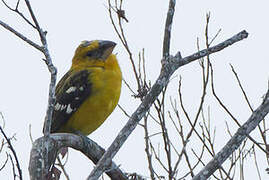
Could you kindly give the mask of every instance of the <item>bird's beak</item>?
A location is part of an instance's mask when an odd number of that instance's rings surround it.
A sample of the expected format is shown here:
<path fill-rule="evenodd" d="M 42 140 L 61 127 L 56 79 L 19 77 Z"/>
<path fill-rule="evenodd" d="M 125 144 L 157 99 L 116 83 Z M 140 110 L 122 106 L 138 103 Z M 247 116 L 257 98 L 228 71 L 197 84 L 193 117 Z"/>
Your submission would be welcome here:
<path fill-rule="evenodd" d="M 99 41 L 99 49 L 103 51 L 101 58 L 101 59 L 106 60 L 110 54 L 111 54 L 113 50 L 116 45 L 116 43 L 111 41 Z"/>

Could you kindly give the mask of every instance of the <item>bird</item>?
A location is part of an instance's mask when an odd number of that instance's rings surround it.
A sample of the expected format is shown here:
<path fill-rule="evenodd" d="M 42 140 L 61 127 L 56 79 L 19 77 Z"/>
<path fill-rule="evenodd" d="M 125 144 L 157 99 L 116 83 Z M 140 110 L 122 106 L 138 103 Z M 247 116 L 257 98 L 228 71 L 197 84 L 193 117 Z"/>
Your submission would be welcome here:
<path fill-rule="evenodd" d="M 50 133 L 78 133 L 87 136 L 97 129 L 103 123 L 116 107 L 118 103 L 121 91 L 122 74 L 116 55 L 112 53 L 112 52 L 117 43 L 107 40 L 95 40 L 91 41 L 82 41 L 81 43 L 77 48 L 73 57 L 71 67 L 67 73 L 63 76 L 56 86 L 55 95 L 55 102 L 52 117 L 51 129 Z"/>

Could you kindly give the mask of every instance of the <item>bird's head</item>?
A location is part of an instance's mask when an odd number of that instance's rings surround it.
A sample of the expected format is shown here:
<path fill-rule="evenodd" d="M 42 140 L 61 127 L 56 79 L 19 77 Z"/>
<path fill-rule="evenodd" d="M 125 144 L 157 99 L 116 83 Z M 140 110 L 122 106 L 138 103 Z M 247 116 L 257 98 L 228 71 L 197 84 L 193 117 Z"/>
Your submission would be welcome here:
<path fill-rule="evenodd" d="M 116 45 L 114 42 L 106 40 L 95 40 L 91 41 L 82 41 L 82 42 L 76 50 L 73 59 L 73 65 L 78 65 L 78 64 L 82 65 L 91 66 L 102 66 L 112 53 L 113 50 Z"/>

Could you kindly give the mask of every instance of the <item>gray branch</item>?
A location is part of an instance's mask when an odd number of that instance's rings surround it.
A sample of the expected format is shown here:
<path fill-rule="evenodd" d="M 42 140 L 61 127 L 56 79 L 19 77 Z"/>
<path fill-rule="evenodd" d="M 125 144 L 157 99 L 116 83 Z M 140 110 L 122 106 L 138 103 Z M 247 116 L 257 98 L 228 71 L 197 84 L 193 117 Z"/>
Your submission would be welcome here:
<path fill-rule="evenodd" d="M 47 136 L 50 134 L 51 122 L 53 110 L 55 99 L 55 90 L 57 75 L 57 70 L 55 66 L 53 65 L 51 56 L 50 55 L 48 48 L 48 42 L 47 44 L 46 34 L 47 32 L 42 30 L 40 26 L 32 8 L 29 0 L 25 0 L 27 7 L 32 19 L 33 20 L 37 31 L 38 31 L 43 47 L 42 51 L 45 57 L 44 61 L 46 63 L 51 76 L 50 82 L 49 89 L 48 106 L 44 123 L 44 135 Z"/>
<path fill-rule="evenodd" d="M 176 0 L 170 0 L 169 2 L 169 6 L 166 19 L 165 28 L 163 44 L 163 58 L 165 58 L 169 56 L 170 54 L 170 44 L 171 34 L 173 18 L 175 10 L 175 8 Z"/>
<path fill-rule="evenodd" d="M 181 58 L 180 52 L 174 56 L 170 56 L 162 60 L 162 68 L 159 76 L 149 92 L 145 97 L 139 106 L 119 133 L 111 145 L 107 150 L 94 169 L 89 176 L 87 180 L 95 180 L 99 178 L 103 172 L 105 172 L 110 166 L 112 159 L 116 154 L 132 132 L 135 128 L 141 119 L 149 109 L 158 96 L 162 90 L 168 83 L 171 76 L 178 68 L 191 62 L 216 52 L 220 51 L 225 48 L 248 37 L 248 33 L 244 30 L 223 42 L 217 45 L 207 49 L 202 50 L 198 52 L 184 58 Z"/>
<path fill-rule="evenodd" d="M 237 131 L 234 135 L 227 143 L 217 154 L 193 179 L 191 180 L 204 180 L 208 178 L 219 168 L 220 168 L 224 161 L 237 149 L 250 133 L 252 131 L 253 131 L 269 112 L 269 88 L 264 99 L 262 103 L 252 114 L 247 121 L 247 122 L 242 125 Z"/>
<path fill-rule="evenodd" d="M 31 18 L 32 19 L 34 23 L 33 27 L 39 34 L 40 40 L 42 44 L 42 46 L 39 45 L 35 43 L 31 40 L 27 38 L 4 22 L 0 21 L 0 25 L 14 34 L 21 39 L 37 49 L 43 53 L 45 57 L 44 61 L 46 63 L 51 76 L 50 79 L 49 91 L 48 106 L 44 124 L 44 130 L 45 138 L 42 139 L 42 143 L 40 143 L 40 148 L 38 152 L 43 152 L 42 157 L 39 161 L 39 165 L 41 165 L 42 172 L 46 172 L 42 170 L 45 169 L 49 169 L 50 165 L 48 165 L 49 159 L 52 156 L 48 156 L 51 154 L 47 154 L 45 153 L 50 153 L 46 150 L 51 149 L 50 144 L 49 138 L 51 122 L 55 98 L 55 87 L 56 83 L 57 71 L 56 67 L 53 65 L 51 56 L 50 55 L 48 48 L 48 44 L 46 38 L 46 34 L 47 32 L 42 30 L 40 26 L 32 8 L 29 0 L 24 0 L 30 14 Z M 21 15 L 19 11 L 17 10 L 19 5 L 19 0 L 14 11 Z M 28 19 L 23 19 L 28 23 L 29 23 Z M 33 163 L 35 162 L 31 161 L 29 162 Z M 45 177 L 43 173 L 42 175 L 44 177 Z M 8 5 L 7 7 L 10 9 Z M 31 163 L 30 166 L 32 167 Z"/>
<path fill-rule="evenodd" d="M 0 25 L 9 31 L 14 34 L 21 39 L 26 42 L 30 45 L 42 52 L 43 50 L 43 48 L 39 45 L 34 42 L 23 35 L 17 31 L 13 28 L 11 27 L 7 24 L 0 20 Z"/>
<path fill-rule="evenodd" d="M 30 179 L 33 180 L 45 179 L 50 169 L 54 162 L 60 148 L 65 147 L 71 147 L 79 151 L 80 151 L 95 163 L 101 158 L 105 151 L 105 150 L 96 143 L 90 139 L 86 137 L 79 136 L 74 134 L 62 133 L 55 134 L 50 134 L 49 138 L 45 137 L 45 136 L 38 139 L 33 143 L 33 145 L 30 156 L 29 167 Z M 110 165 L 109 170 L 105 173 L 113 180 L 128 180 L 127 176 L 122 172 L 116 164 L 112 162 Z M 44 169 L 43 159 L 48 159 L 46 163 Z M 46 149 L 43 148 L 45 143 L 46 145 Z M 48 155 L 48 158 L 43 157 Z"/>
<path fill-rule="evenodd" d="M 57 74 L 57 70 L 55 66 L 53 65 L 51 56 L 50 55 L 48 48 L 48 44 L 46 38 L 46 34 L 47 32 L 42 30 L 40 26 L 32 8 L 29 0 L 25 0 L 26 5 L 33 21 L 34 21 L 34 25 L 32 25 L 34 29 L 36 29 L 39 34 L 42 45 L 42 46 L 39 45 L 26 37 L 7 24 L 0 20 L 0 25 L 17 36 L 18 37 L 43 53 L 45 57 L 44 61 L 46 63 L 51 76 L 49 88 L 49 92 L 48 105 L 46 116 L 44 124 L 44 133 L 46 136 L 49 135 L 50 131 L 52 114 L 54 105 L 55 97 L 55 90 Z M 17 2 L 16 9 L 12 9 L 3 1 L 6 6 L 11 10 L 17 12 L 21 17 L 22 15 L 18 10 L 19 1 Z M 30 23 L 28 19 L 24 18 L 24 20 L 28 23 Z"/>

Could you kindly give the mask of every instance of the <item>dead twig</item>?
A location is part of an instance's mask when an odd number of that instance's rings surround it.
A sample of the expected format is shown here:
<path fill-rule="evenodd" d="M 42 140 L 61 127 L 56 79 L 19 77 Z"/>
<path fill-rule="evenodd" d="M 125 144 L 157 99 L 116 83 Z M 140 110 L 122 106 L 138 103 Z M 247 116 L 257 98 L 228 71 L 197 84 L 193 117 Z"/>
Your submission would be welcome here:
<path fill-rule="evenodd" d="M 16 164 L 17 170 L 19 174 L 18 176 L 20 180 L 22 180 L 22 171 L 20 167 L 20 165 L 17 154 L 12 144 L 11 143 L 10 139 L 7 137 L 4 131 L 0 125 L 0 131 L 1 133 L 4 137 L 7 143 L 9 148 L 11 151 L 13 156 L 14 156 Z M 9 155 L 10 158 L 13 164 L 13 161 L 11 155 Z M 12 171 L 15 173 L 15 170 Z"/>

